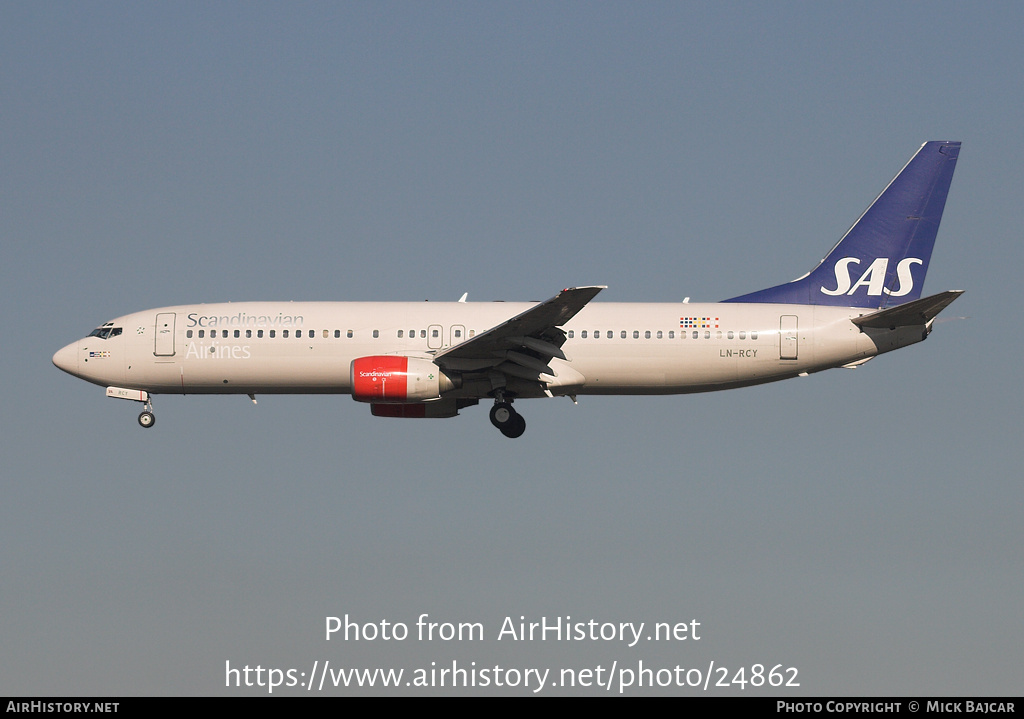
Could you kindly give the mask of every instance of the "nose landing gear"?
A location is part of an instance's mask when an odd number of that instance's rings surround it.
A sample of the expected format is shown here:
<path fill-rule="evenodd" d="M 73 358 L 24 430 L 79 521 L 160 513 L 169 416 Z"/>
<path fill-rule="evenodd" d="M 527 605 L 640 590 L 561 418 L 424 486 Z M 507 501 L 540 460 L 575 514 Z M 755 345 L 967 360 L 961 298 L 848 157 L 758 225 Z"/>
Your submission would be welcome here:
<path fill-rule="evenodd" d="M 111 386 L 106 388 L 106 397 L 139 402 L 143 404 L 143 411 L 138 417 L 138 422 L 140 426 L 147 429 L 152 427 L 155 423 L 155 416 L 152 402 L 149 391 Z"/>
<path fill-rule="evenodd" d="M 517 412 L 513 408 L 511 400 L 506 401 L 503 396 L 497 396 L 489 415 L 491 423 L 508 438 L 517 438 L 525 432 L 526 424 L 525 419 Z"/>
<path fill-rule="evenodd" d="M 153 409 L 152 401 L 148 396 L 144 403 L 144 410 L 138 417 L 138 422 L 140 426 L 147 429 L 152 427 L 155 423 L 155 416 Z"/>

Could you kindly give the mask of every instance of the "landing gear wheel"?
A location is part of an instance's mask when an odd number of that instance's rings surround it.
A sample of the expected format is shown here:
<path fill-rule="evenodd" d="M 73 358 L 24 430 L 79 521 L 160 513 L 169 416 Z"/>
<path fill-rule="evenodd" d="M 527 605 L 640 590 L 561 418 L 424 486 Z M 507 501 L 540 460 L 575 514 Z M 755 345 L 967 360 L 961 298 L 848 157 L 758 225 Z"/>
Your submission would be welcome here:
<path fill-rule="evenodd" d="M 526 424 L 525 420 L 522 415 L 514 412 L 513 417 L 505 426 L 500 428 L 500 430 L 506 437 L 513 438 L 518 438 L 525 432 Z"/>
<path fill-rule="evenodd" d="M 510 403 L 506 402 L 498 402 L 491 408 L 489 416 L 491 423 L 498 429 L 503 431 L 509 424 L 517 414 Z"/>
<path fill-rule="evenodd" d="M 525 419 L 518 413 L 513 408 L 510 402 L 500 401 L 494 404 L 490 411 L 490 420 L 495 427 L 499 429 L 505 437 L 516 438 L 522 435 L 525 430 Z"/>
<path fill-rule="evenodd" d="M 146 428 L 151 428 L 155 423 L 155 415 L 150 411 L 143 411 L 138 417 L 138 421 L 141 427 Z"/>

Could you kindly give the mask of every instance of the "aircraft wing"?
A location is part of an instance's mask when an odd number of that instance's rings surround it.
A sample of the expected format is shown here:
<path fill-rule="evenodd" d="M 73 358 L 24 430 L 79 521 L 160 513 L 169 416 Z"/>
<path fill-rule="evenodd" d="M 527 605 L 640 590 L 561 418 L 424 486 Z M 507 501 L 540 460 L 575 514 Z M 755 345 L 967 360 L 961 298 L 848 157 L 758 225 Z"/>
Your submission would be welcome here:
<path fill-rule="evenodd" d="M 926 325 L 950 304 L 963 294 L 963 290 L 951 290 L 856 318 L 851 321 L 861 328 L 893 329 L 897 327 Z"/>
<path fill-rule="evenodd" d="M 605 287 L 601 285 L 563 289 L 559 294 L 500 324 L 435 355 L 434 362 L 444 369 L 461 372 L 488 372 L 537 382 L 543 385 L 576 383 L 565 375 L 562 382 L 553 381 L 560 374 L 581 376 L 566 365 L 557 370 L 551 367 L 552 360 L 569 360 L 560 349 L 566 338 L 561 326 L 575 315 Z"/>

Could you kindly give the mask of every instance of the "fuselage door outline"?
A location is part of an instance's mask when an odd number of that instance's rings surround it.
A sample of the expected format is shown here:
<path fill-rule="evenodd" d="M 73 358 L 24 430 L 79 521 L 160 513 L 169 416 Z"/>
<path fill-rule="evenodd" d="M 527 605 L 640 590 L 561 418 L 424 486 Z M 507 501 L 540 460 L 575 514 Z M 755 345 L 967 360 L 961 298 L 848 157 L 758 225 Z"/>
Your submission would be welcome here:
<path fill-rule="evenodd" d="M 427 340 L 427 345 L 429 349 L 441 349 L 443 342 L 443 330 L 441 325 L 433 324 L 428 327 Z"/>
<path fill-rule="evenodd" d="M 780 332 L 779 336 L 780 350 L 780 360 L 798 360 L 798 317 L 795 315 L 782 315 L 780 318 Z"/>
<path fill-rule="evenodd" d="M 156 317 L 155 325 L 154 356 L 175 356 L 175 343 L 174 339 L 175 331 L 175 317 L 177 316 L 173 313 L 158 313 Z"/>

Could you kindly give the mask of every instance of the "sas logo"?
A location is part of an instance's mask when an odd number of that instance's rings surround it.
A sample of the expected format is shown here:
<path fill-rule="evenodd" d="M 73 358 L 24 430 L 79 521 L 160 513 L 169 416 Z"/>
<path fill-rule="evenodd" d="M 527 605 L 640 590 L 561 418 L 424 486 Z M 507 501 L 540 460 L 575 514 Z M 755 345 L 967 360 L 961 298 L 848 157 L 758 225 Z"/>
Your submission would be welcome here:
<path fill-rule="evenodd" d="M 109 358 L 111 355 L 111 351 L 89 351 L 89 358 Z"/>
<path fill-rule="evenodd" d="M 883 286 L 890 258 L 876 258 L 867 268 L 855 283 L 851 280 L 850 265 L 860 264 L 860 259 L 855 257 L 846 257 L 837 261 L 834 267 L 836 282 L 836 286 L 833 290 L 822 286 L 820 289 L 822 293 L 833 296 L 854 294 L 861 287 L 867 287 L 867 295 L 879 296 L 884 293 L 893 297 L 906 296 L 913 288 L 914 283 L 910 268 L 913 264 L 923 265 L 922 259 L 907 257 L 899 262 L 896 269 L 898 284 L 897 289 L 891 290 Z"/>

